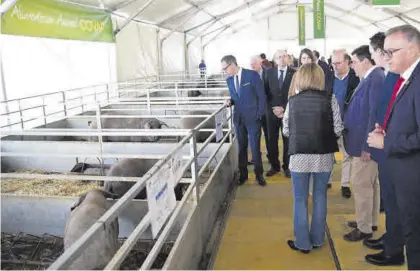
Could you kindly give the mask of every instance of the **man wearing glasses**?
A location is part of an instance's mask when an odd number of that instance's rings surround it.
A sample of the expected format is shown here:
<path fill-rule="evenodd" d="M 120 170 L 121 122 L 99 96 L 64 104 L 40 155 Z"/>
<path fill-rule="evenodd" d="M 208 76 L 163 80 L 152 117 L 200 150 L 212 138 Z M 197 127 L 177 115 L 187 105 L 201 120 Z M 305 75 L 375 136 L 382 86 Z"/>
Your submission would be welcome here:
<path fill-rule="evenodd" d="M 383 124 L 377 123 L 374 131 L 370 133 L 367 141 L 370 147 L 385 150 L 385 163 L 388 170 L 388 180 L 392 183 L 395 190 L 396 201 L 400 215 L 408 266 L 408 270 L 420 270 L 420 150 L 420 33 L 414 26 L 404 25 L 389 30 L 386 34 L 384 52 L 390 71 L 401 75 L 395 85 L 385 116 Z M 401 252 L 404 247 L 400 247 Z M 387 255 L 382 252 L 384 257 Z M 387 202 L 384 207 L 387 208 Z"/>
<path fill-rule="evenodd" d="M 262 186 L 266 185 L 263 175 L 263 169 L 260 146 L 261 144 L 261 120 L 265 113 L 266 109 L 266 99 L 262 80 L 257 72 L 239 67 L 235 57 L 231 55 L 227 55 L 221 59 L 222 71 L 228 75 L 227 82 L 231 99 L 225 102 L 227 106 L 234 105 L 235 109 L 233 115 L 233 120 L 239 147 L 239 155 L 238 159 L 240 172 L 239 185 L 243 184 L 247 181 L 248 177 L 247 161 L 248 155 L 248 136 L 249 136 L 252 155 L 252 159 L 254 163 L 254 170 L 258 184 Z"/>
<path fill-rule="evenodd" d="M 350 57 L 346 53 L 344 49 L 333 51 L 332 58 L 332 65 L 334 70 L 335 76 L 334 80 L 331 80 L 332 86 L 327 87 L 326 89 L 332 89 L 335 96 L 339 105 L 341 116 L 343 120 L 344 117 L 345 110 L 347 105 L 346 102 L 352 95 L 359 83 L 359 79 L 349 65 L 350 63 Z M 344 198 L 351 198 L 350 181 L 350 159 L 344 148 L 343 138 L 341 137 L 339 141 L 340 150 L 344 155 L 342 163 L 341 186 L 341 193 Z M 332 179 L 330 178 L 330 184 Z"/>
<path fill-rule="evenodd" d="M 376 265 L 385 266 L 400 265 L 404 264 L 403 246 L 404 242 L 401 227 L 400 213 L 397 205 L 394 186 L 391 181 L 390 183 L 388 169 L 385 163 L 385 153 L 381 150 L 372 148 L 371 153 L 372 159 L 378 163 L 381 198 L 385 207 L 386 223 L 386 233 L 377 239 L 366 239 L 363 243 L 366 247 L 377 250 L 383 250 L 382 253 L 367 255 L 366 260 L 371 263 Z M 399 75 L 389 71 L 384 51 L 385 32 L 379 32 L 370 38 L 370 51 L 374 60 L 378 66 L 383 68 L 386 76 L 384 83 L 381 89 L 377 105 L 376 113 L 370 121 L 370 131 L 374 130 L 375 123 L 383 123 L 389 103 L 391 99 L 394 87 L 399 77 Z"/>

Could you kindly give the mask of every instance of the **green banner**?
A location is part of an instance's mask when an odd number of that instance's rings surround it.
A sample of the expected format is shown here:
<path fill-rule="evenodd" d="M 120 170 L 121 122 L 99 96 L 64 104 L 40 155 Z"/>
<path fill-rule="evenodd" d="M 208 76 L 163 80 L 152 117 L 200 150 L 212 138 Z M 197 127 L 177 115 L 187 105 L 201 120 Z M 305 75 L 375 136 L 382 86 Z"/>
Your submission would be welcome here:
<path fill-rule="evenodd" d="M 305 45 L 305 7 L 303 6 L 298 6 L 298 23 L 299 41 L 299 45 Z"/>
<path fill-rule="evenodd" d="M 372 0 L 372 5 L 377 6 L 396 6 L 400 5 L 400 0 Z"/>
<path fill-rule="evenodd" d="M 115 42 L 111 16 L 107 13 L 99 11 L 90 10 L 77 5 L 51 0 L 18 0 L 15 5 L 6 12 L 1 19 L 1 33 L 6 34 L 50 38 L 88 41 L 105 42 Z"/>
<path fill-rule="evenodd" d="M 313 0 L 313 8 L 314 28 L 314 38 L 317 39 L 321 39 L 325 38 L 325 26 L 324 5 L 324 0 Z"/>

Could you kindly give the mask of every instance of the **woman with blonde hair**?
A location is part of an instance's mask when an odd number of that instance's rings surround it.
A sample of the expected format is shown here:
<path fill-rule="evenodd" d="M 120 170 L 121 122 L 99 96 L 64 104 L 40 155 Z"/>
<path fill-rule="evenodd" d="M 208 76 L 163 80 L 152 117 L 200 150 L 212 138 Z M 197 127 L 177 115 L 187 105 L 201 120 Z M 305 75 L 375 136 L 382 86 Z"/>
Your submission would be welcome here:
<path fill-rule="evenodd" d="M 343 126 L 337 101 L 331 93 L 325 91 L 325 80 L 323 70 L 315 63 L 303 64 L 294 75 L 289 93 L 290 97 L 283 117 L 283 134 L 289 138 L 289 148 L 290 162 L 289 167 L 292 179 L 294 199 L 294 226 L 295 240 L 288 240 L 288 244 L 291 249 L 305 253 L 309 253 L 311 249 L 321 247 L 324 243 L 327 209 L 327 186 L 334 162 L 334 153 L 339 150 L 337 140 L 343 130 Z M 313 176 L 313 208 L 311 225 L 309 230 L 308 213 L 309 179 Z"/>

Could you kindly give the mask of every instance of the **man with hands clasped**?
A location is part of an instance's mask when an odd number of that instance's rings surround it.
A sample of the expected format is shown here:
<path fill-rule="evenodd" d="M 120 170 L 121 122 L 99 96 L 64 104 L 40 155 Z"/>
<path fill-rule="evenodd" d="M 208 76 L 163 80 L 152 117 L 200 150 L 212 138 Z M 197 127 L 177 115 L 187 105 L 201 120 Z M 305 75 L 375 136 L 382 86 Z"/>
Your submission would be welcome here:
<path fill-rule="evenodd" d="M 271 168 L 267 173 L 267 177 L 272 176 L 281 171 L 281 164 L 279 160 L 279 151 L 278 144 L 280 132 L 282 129 L 282 120 L 288 100 L 289 90 L 290 86 L 295 70 L 291 67 L 287 65 L 287 59 L 288 55 L 286 50 L 277 50 L 275 56 L 275 61 L 279 65 L 268 70 L 267 71 L 266 79 L 267 99 L 268 106 L 267 115 L 267 128 L 269 136 L 269 150 L 268 156 Z M 286 177 L 290 177 L 289 163 L 290 157 L 288 153 L 288 138 L 281 133 L 283 144 L 283 169 Z"/>
<path fill-rule="evenodd" d="M 228 75 L 227 82 L 231 99 L 225 102 L 226 106 L 235 105 L 233 116 L 233 120 L 239 147 L 239 155 L 238 159 L 240 172 L 239 185 L 244 184 L 248 178 L 248 136 L 249 136 L 252 155 L 252 159 L 254 163 L 254 170 L 258 184 L 262 186 L 266 185 L 263 175 L 263 168 L 261 154 L 261 120 L 266 111 L 266 99 L 262 80 L 257 72 L 239 67 L 235 57 L 231 55 L 223 56 L 221 61 L 222 71 Z"/>
<path fill-rule="evenodd" d="M 420 33 L 414 26 L 404 25 L 390 29 L 386 34 L 384 52 L 390 71 L 400 75 L 394 87 L 390 102 L 382 125 L 377 123 L 374 130 L 368 136 L 367 142 L 370 147 L 385 150 L 385 165 L 388 170 L 388 181 L 393 184 L 395 198 L 387 198 L 387 203 L 396 204 L 398 208 L 404 242 L 403 244 L 395 244 L 394 251 L 401 251 L 397 255 L 401 264 L 404 260 L 403 253 L 405 244 L 408 267 L 409 270 L 420 270 L 420 264 Z M 387 257 L 394 256 L 385 254 L 387 250 L 375 255 L 369 255 L 371 263 L 382 264 L 387 261 Z"/>

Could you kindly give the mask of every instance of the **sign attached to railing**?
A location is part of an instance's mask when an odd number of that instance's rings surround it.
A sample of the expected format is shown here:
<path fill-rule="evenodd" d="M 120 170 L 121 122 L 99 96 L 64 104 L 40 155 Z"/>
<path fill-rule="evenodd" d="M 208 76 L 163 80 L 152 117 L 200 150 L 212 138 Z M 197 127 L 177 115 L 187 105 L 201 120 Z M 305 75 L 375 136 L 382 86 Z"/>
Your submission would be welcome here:
<path fill-rule="evenodd" d="M 182 170 L 182 154 L 180 150 L 178 153 L 174 155 L 174 156 L 171 160 L 171 172 L 172 176 L 171 177 L 174 188 L 175 186 L 175 182 L 181 178 L 183 173 Z"/>
<path fill-rule="evenodd" d="M 19 0 L 1 17 L 1 33 L 5 34 L 38 37 L 101 42 L 115 42 L 112 22 L 110 14 L 104 12 L 87 9 L 77 5 L 51 0 Z"/>
<path fill-rule="evenodd" d="M 221 111 L 216 114 L 215 114 L 216 132 L 216 141 L 219 142 L 223 137 L 223 125 L 224 115 L 223 111 Z"/>
<path fill-rule="evenodd" d="M 159 172 L 148 181 L 146 186 L 147 190 L 147 199 L 151 222 L 151 226 L 152 230 L 153 238 L 156 238 L 161 229 L 165 223 L 169 216 L 176 207 L 176 200 L 173 183 L 171 179 L 172 176 L 170 162 L 164 165 Z"/>

